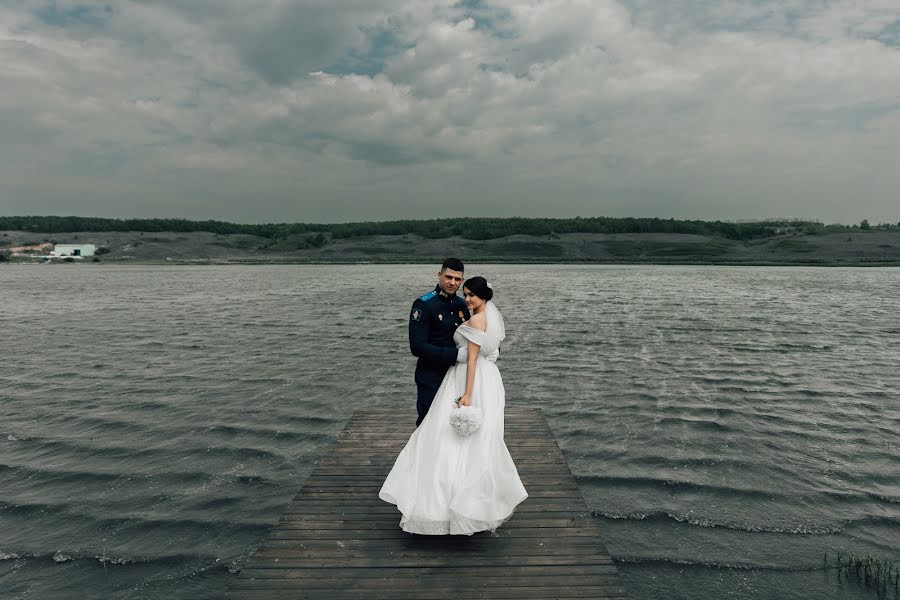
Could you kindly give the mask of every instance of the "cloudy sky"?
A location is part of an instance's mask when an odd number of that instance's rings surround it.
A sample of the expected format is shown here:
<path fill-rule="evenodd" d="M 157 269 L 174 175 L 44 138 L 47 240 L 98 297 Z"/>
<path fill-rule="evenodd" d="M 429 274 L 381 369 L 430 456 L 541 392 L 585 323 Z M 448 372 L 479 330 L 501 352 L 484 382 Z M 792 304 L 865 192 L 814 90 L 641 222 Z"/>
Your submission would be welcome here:
<path fill-rule="evenodd" d="M 343 221 L 450 216 L 646 216 L 736 219 L 801 216 L 829 222 L 900 221 L 900 9 L 897 0 L 121 0 L 105 3 L 58 0 L 0 0 L 0 214 L 72 214 L 90 216 L 166 216 L 241 221 Z"/>

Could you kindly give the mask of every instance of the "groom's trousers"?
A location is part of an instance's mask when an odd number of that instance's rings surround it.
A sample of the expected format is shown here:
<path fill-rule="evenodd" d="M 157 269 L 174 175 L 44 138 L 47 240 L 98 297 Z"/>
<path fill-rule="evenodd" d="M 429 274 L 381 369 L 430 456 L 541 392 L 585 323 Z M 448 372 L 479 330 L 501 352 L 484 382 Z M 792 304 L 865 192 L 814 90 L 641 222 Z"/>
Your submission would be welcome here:
<path fill-rule="evenodd" d="M 416 369 L 415 380 L 417 388 L 417 417 L 416 426 L 418 427 L 427 414 L 446 373 L 448 368 L 439 369 L 423 368 Z"/>

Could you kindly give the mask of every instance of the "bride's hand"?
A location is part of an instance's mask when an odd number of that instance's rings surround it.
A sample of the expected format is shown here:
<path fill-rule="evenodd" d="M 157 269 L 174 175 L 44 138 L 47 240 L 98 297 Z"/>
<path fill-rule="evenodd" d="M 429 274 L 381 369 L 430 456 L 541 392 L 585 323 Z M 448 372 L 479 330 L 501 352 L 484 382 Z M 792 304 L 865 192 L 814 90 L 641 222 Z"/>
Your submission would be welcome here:
<path fill-rule="evenodd" d="M 459 402 L 459 406 L 470 406 L 471 402 L 471 398 L 469 394 L 464 394 Z"/>

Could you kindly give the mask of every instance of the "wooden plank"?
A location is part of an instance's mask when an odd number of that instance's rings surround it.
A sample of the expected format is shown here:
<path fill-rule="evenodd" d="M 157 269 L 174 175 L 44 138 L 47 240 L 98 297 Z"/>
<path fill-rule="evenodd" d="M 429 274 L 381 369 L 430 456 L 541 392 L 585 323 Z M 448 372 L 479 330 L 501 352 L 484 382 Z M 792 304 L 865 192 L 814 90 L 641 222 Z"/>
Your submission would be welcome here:
<path fill-rule="evenodd" d="M 350 540 L 374 540 L 378 539 L 405 540 L 410 536 L 397 527 L 395 522 L 391 528 L 364 528 L 352 527 L 350 523 L 331 523 L 327 522 L 313 523 L 308 523 L 302 529 L 274 528 L 265 543 L 273 543 L 279 540 L 314 540 L 318 541 L 337 540 L 343 541 Z M 501 538 L 517 538 L 534 537 L 543 539 L 556 532 L 548 532 L 546 527 L 503 527 L 491 535 Z M 569 527 L 565 533 L 567 537 L 584 537 L 595 538 L 600 534 L 596 527 Z"/>
<path fill-rule="evenodd" d="M 373 490 L 377 496 L 385 477 L 377 474 L 363 477 L 332 475 L 316 475 L 310 478 L 301 490 L 341 491 L 350 490 Z M 580 492 L 580 489 L 571 477 L 565 478 L 560 476 L 552 477 L 543 476 L 539 477 L 530 476 L 526 477 L 519 475 L 524 485 L 527 479 L 529 483 L 528 492 L 541 490 L 558 489 L 575 490 Z"/>
<path fill-rule="evenodd" d="M 295 500 L 305 496 L 318 495 L 325 498 L 329 495 L 339 498 L 344 498 L 356 496 L 364 498 L 377 497 L 381 487 L 380 485 L 372 485 L 366 482 L 359 482 L 358 486 L 350 484 L 342 486 L 326 485 L 304 486 L 296 496 Z M 530 498 L 544 498 L 579 497 L 580 491 L 576 487 L 563 484 L 557 485 L 536 485 L 526 486 Z"/>
<path fill-rule="evenodd" d="M 441 546 L 428 545 L 403 539 L 357 540 L 267 540 L 259 549 L 259 553 L 264 551 L 273 556 L 295 557 L 308 552 L 318 552 L 320 556 L 355 556 L 364 557 L 372 553 L 387 553 L 393 556 L 402 556 L 409 552 L 452 558 L 458 551 L 463 551 L 472 556 L 480 556 L 502 551 L 507 556 L 528 556 L 561 555 L 582 552 L 584 547 L 590 547 L 601 555 L 606 556 L 604 547 L 596 538 L 586 537 L 567 537 L 562 541 L 556 541 L 551 545 L 541 538 L 502 538 L 483 540 L 479 543 L 452 542 L 448 540 Z"/>
<path fill-rule="evenodd" d="M 338 513 L 323 515 L 312 514 L 308 515 L 293 515 L 288 518 L 282 518 L 276 525 L 273 531 L 283 530 L 287 531 L 314 528 L 354 528 L 377 529 L 397 529 L 399 520 L 395 515 L 381 515 L 379 519 L 367 518 L 365 514 L 357 513 L 344 514 Z M 555 513 L 549 516 L 536 515 L 529 518 L 517 515 L 512 519 L 503 525 L 503 529 L 528 528 L 541 528 L 568 529 L 584 526 L 583 518 L 590 518 L 589 514 Z"/>
<path fill-rule="evenodd" d="M 273 566 L 266 568 L 246 568 L 239 574 L 238 579 L 305 579 L 326 577 L 369 578 L 408 578 L 438 576 L 459 578 L 459 571 L 451 562 L 437 567 L 411 568 L 392 567 L 379 570 L 364 568 L 356 568 L 336 567 L 330 570 L 312 569 L 280 568 Z M 512 566 L 481 565 L 465 570 L 471 577 L 504 577 L 514 580 L 526 576 L 581 576 L 618 577 L 615 565 L 550 565 L 535 569 L 530 567 Z"/>
<path fill-rule="evenodd" d="M 323 540 L 319 539 L 284 539 L 267 540 L 259 547 L 274 550 L 321 550 L 326 553 L 343 554 L 357 553 L 363 551 L 391 552 L 400 548 L 404 550 L 429 551 L 430 555 L 449 551 L 453 553 L 463 549 L 472 554 L 481 554 L 502 551 L 509 554 L 538 555 L 561 549 L 573 550 L 586 546 L 591 546 L 601 553 L 605 553 L 605 549 L 595 536 L 568 536 L 562 541 L 555 542 L 551 548 L 542 537 L 514 538 L 510 537 L 473 540 L 446 540 L 441 536 L 427 544 L 411 538 L 363 539 Z"/>
<path fill-rule="evenodd" d="M 428 566 L 437 567 L 448 563 L 448 556 L 429 556 L 420 552 L 394 553 L 389 556 L 376 556 L 371 554 L 338 558 L 325 556 L 316 556 L 311 553 L 299 552 L 295 558 L 291 558 L 288 553 L 278 553 L 262 548 L 257 551 L 258 555 L 254 554 L 254 558 L 262 563 L 275 565 L 271 568 L 286 568 L 291 567 L 308 569 L 312 567 L 330 568 L 339 566 L 343 568 L 351 567 L 370 568 L 411 567 L 419 568 Z M 528 566 L 567 565 L 612 565 L 612 558 L 587 552 L 582 554 L 570 552 L 565 554 L 553 554 L 545 556 L 495 556 L 490 560 L 494 566 Z M 452 564 L 459 569 L 461 577 L 467 568 L 480 565 L 485 558 L 472 556 L 460 551 L 452 560 Z M 257 568 L 266 568 L 263 564 L 259 564 Z"/>
<path fill-rule="evenodd" d="M 324 476 L 320 477 L 311 477 L 303 487 L 303 490 L 312 489 L 323 490 L 344 490 L 364 488 L 377 493 L 384 481 L 384 477 L 333 477 Z M 528 478 L 519 476 L 528 488 L 529 494 L 534 490 L 549 489 L 568 489 L 581 490 L 570 478 Z"/>
<path fill-rule="evenodd" d="M 593 574 L 572 574 L 564 576 L 550 575 L 521 575 L 514 577 L 499 575 L 482 575 L 477 576 L 484 587 L 502 586 L 507 588 L 565 586 L 571 587 L 614 586 L 618 584 L 618 577 Z M 457 584 L 459 579 L 457 573 L 422 575 L 419 569 L 407 569 L 408 574 L 386 577 L 374 570 L 368 570 L 368 576 L 364 574 L 354 577 L 367 579 L 366 585 L 370 588 L 391 588 L 400 583 L 405 585 L 416 584 L 440 587 Z M 267 589 L 289 589 L 301 586 L 311 589 L 316 588 L 332 589 L 339 587 L 345 571 L 341 570 L 341 574 L 330 577 L 300 578 L 269 578 L 266 583 Z M 253 577 L 239 578 L 233 585 L 232 589 L 253 589 L 259 587 Z M 258 570 L 256 575 L 262 578 L 267 572 Z"/>
<path fill-rule="evenodd" d="M 530 496 L 497 532 L 483 532 L 470 536 L 416 536 L 400 531 L 397 508 L 377 498 L 382 483 L 415 426 L 399 422 L 391 409 L 369 409 L 355 413 L 293 500 L 226 593 L 227 600 L 261 600 L 293 598 L 365 599 L 372 598 L 410 599 L 619 598 L 627 597 L 613 562 L 602 543 L 597 520 L 593 518 L 540 409 L 506 409 L 505 439 Z"/>
<path fill-rule="evenodd" d="M 283 516 L 293 518 L 288 515 L 351 515 L 359 513 L 369 514 L 373 519 L 383 515 L 396 515 L 396 508 L 392 509 L 375 502 L 350 502 L 333 500 L 323 501 L 310 501 L 293 501 L 289 504 Z M 525 518 L 534 517 L 536 512 L 538 517 L 545 516 L 545 513 L 553 513 L 552 517 L 573 517 L 590 513 L 582 512 L 583 505 L 574 500 L 567 502 L 552 502 L 551 500 L 529 499 L 518 506 L 515 513 Z"/>
<path fill-rule="evenodd" d="M 574 588 L 553 586 L 544 588 L 519 588 L 512 590 L 508 588 L 461 589 L 462 583 L 453 587 L 441 589 L 425 585 L 413 585 L 414 591 L 408 586 L 382 590 L 370 589 L 363 591 L 359 589 L 315 589 L 235 590 L 225 593 L 224 600 L 233 600 L 241 598 L 248 600 L 440 600 L 497 600 L 534 598 L 541 600 L 565 600 L 577 598 L 628 598 L 622 586 L 599 586 L 588 588 Z M 337 585 L 358 586 L 359 582 L 341 581 Z"/>
<path fill-rule="evenodd" d="M 383 598 L 391 600 L 445 600 L 449 598 L 456 600 L 497 600 L 534 598 L 544 600 L 553 599 L 600 598 L 627 598 L 622 586 L 566 587 L 554 586 L 510 589 L 506 587 L 490 587 L 466 590 L 460 586 L 446 587 L 441 588 L 425 584 L 415 586 L 415 590 L 405 589 L 346 589 L 308 588 L 302 585 L 287 589 L 279 588 L 268 590 L 253 589 L 237 590 L 226 593 L 225 599 L 242 598 L 256 600 L 369 600 L 373 598 Z M 335 582 L 337 587 L 347 582 Z"/>

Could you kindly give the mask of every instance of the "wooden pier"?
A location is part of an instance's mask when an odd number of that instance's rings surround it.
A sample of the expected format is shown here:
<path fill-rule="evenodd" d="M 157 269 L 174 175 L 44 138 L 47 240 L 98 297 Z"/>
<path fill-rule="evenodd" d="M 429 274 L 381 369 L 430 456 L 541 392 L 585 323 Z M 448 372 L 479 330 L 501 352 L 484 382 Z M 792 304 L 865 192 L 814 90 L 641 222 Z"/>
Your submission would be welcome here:
<path fill-rule="evenodd" d="M 506 409 L 505 440 L 529 495 L 509 521 L 494 533 L 483 532 L 470 536 L 416 536 L 399 530 L 399 511 L 378 498 L 378 491 L 414 427 L 411 417 L 402 421 L 393 410 L 371 409 L 356 412 L 285 512 L 226 593 L 225 600 L 352 599 L 429 599 L 622 598 L 627 597 L 614 565 L 600 539 L 598 527 L 588 509 L 542 412 L 538 409 Z"/>

